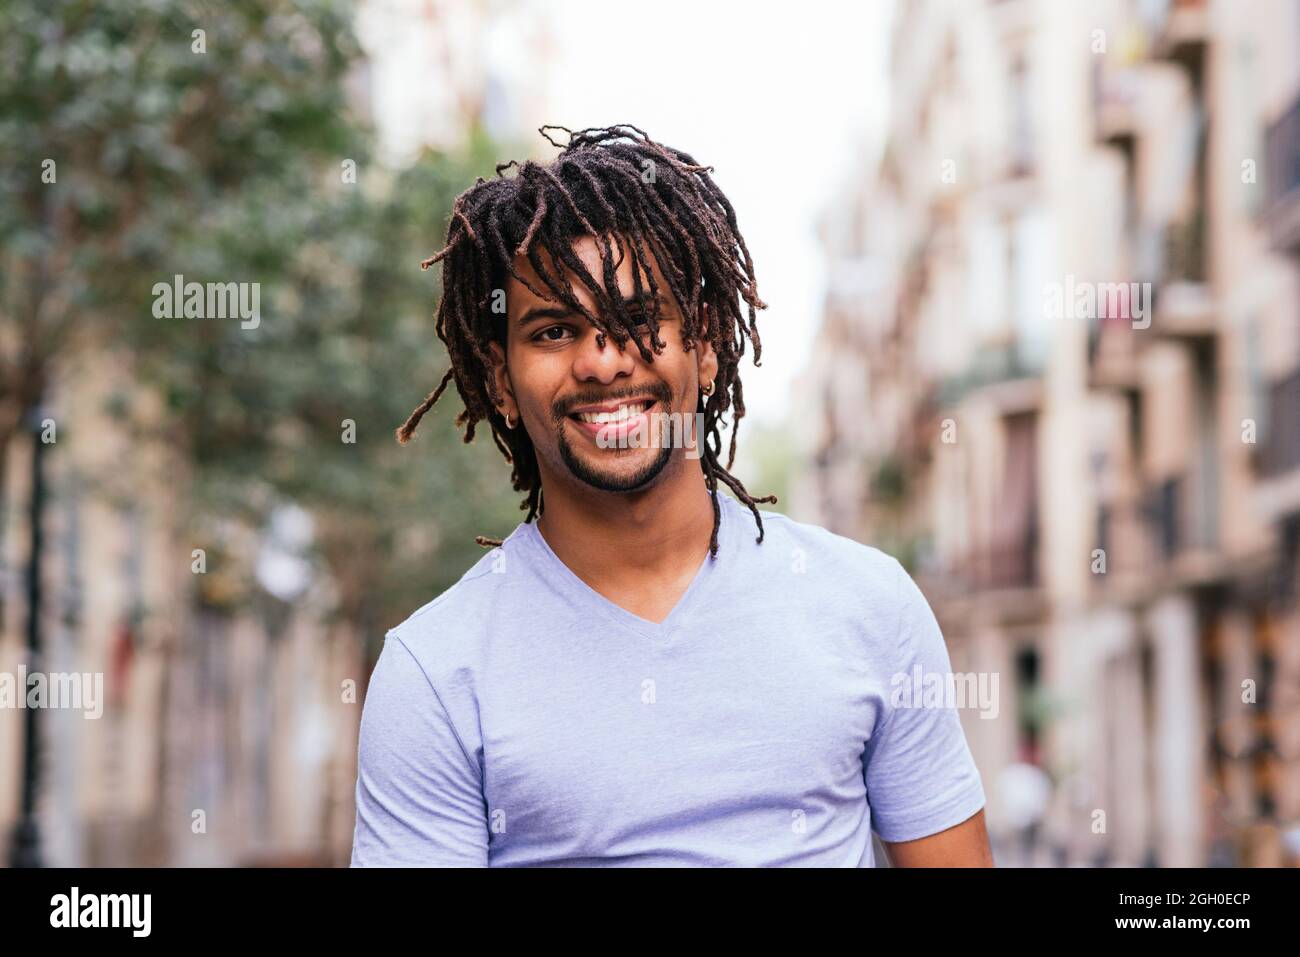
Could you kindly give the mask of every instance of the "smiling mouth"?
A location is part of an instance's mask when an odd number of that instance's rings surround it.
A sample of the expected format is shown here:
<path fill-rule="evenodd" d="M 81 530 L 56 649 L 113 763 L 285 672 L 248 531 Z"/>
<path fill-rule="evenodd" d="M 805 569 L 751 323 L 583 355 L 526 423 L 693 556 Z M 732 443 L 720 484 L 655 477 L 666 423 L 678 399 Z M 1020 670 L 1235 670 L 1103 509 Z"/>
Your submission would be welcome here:
<path fill-rule="evenodd" d="M 657 401 L 648 397 L 634 401 L 622 401 L 593 409 L 587 409 L 571 413 L 566 417 L 585 432 L 594 436 L 603 432 L 606 436 L 615 436 L 647 425 L 649 412 L 657 407 Z"/>
<path fill-rule="evenodd" d="M 573 413 L 568 417 L 582 423 L 598 425 L 616 424 L 646 412 L 657 403 L 653 400 L 641 400 L 636 402 L 622 403 L 615 408 L 596 411 L 585 411 Z"/>

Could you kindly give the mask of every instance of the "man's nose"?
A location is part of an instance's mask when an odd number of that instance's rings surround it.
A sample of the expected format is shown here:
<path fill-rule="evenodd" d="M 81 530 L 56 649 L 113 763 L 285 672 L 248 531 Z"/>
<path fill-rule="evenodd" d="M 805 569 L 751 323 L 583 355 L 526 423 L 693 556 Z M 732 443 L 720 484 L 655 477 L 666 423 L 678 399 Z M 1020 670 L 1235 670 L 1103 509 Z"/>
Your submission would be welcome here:
<path fill-rule="evenodd" d="M 629 376 L 633 373 L 636 359 L 626 348 L 622 348 L 612 341 L 610 337 L 593 326 L 588 326 L 578 344 L 573 367 L 574 376 L 581 381 L 595 381 L 605 384 L 611 383 L 621 376 Z"/>

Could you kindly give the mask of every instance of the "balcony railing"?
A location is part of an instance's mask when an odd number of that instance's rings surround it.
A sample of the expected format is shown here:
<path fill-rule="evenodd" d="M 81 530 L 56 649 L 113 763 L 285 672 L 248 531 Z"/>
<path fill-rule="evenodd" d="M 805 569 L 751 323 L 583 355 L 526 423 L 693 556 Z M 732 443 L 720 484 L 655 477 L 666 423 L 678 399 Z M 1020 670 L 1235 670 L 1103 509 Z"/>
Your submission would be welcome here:
<path fill-rule="evenodd" d="M 1036 532 L 1031 531 L 1015 540 L 986 544 L 963 554 L 951 556 L 940 564 L 934 572 L 941 585 L 955 594 L 976 594 L 985 592 L 1035 588 L 1040 582 L 1038 567 L 1039 551 Z"/>
<path fill-rule="evenodd" d="M 1164 230 L 1163 241 L 1164 262 L 1163 277 L 1166 281 L 1200 283 L 1206 281 L 1205 256 L 1205 224 L 1203 210 L 1199 209 L 1184 222 L 1169 223 Z"/>
<path fill-rule="evenodd" d="M 1183 479 L 1173 477 L 1150 488 L 1147 493 L 1145 509 L 1156 554 L 1159 558 L 1169 561 L 1187 544 L 1181 513 L 1183 502 Z"/>
<path fill-rule="evenodd" d="M 1039 378 L 1044 372 L 1044 358 L 1032 351 L 1022 341 L 1012 341 L 981 346 L 967 367 L 960 373 L 947 377 L 938 384 L 937 401 L 942 405 L 955 404 L 972 391 L 992 385 Z"/>
<path fill-rule="evenodd" d="M 1273 242 L 1278 248 L 1300 251 L 1300 96 L 1267 131 L 1265 140 L 1267 193 L 1267 217 Z"/>
<path fill-rule="evenodd" d="M 1038 584 L 1038 548 L 1037 537 L 1031 525 L 1031 531 L 1019 542 L 1005 544 L 989 549 L 983 557 L 983 561 L 977 571 L 976 581 L 984 587 L 996 589 L 1033 587 Z"/>
<path fill-rule="evenodd" d="M 1273 478 L 1300 467 L 1300 368 L 1285 378 L 1269 386 L 1267 393 L 1267 433 L 1259 453 L 1260 472 L 1266 477 Z"/>
<path fill-rule="evenodd" d="M 1217 509 L 1212 499 L 1207 498 L 1207 489 L 1213 487 L 1204 473 L 1194 470 L 1149 486 L 1144 492 L 1142 506 L 1146 529 L 1147 546 L 1154 560 L 1170 562 L 1186 556 L 1189 560 L 1211 557 L 1217 552 Z"/>
<path fill-rule="evenodd" d="M 1103 502 L 1098 506 L 1094 547 L 1102 549 L 1106 562 L 1104 573 L 1095 579 L 1099 583 L 1149 573 L 1152 559 L 1152 544 L 1141 503 L 1132 500 Z"/>

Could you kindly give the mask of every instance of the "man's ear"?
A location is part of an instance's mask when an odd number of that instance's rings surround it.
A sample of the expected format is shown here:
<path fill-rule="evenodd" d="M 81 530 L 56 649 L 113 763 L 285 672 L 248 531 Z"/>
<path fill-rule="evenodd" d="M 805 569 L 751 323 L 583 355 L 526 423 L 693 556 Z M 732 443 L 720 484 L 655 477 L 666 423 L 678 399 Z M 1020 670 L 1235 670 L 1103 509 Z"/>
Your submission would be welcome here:
<path fill-rule="evenodd" d="M 699 379 L 699 385 L 702 390 L 714 382 L 718 371 L 718 360 L 708 335 L 709 327 L 709 316 L 707 304 L 701 303 L 703 331 L 700 339 L 696 344 L 697 364 Z"/>
<path fill-rule="evenodd" d="M 505 351 L 499 343 L 494 341 L 488 344 L 492 361 L 492 372 L 497 390 L 504 400 L 504 404 L 498 407 L 498 411 L 509 418 L 517 424 L 519 420 L 519 412 L 509 375 L 506 360 Z"/>

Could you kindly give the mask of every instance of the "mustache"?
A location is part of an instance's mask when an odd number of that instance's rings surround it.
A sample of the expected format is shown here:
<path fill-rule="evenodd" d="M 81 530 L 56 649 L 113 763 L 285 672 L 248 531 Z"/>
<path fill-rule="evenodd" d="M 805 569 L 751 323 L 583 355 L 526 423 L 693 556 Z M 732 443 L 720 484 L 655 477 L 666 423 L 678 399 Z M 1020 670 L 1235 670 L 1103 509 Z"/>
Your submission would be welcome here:
<path fill-rule="evenodd" d="M 647 395 L 653 397 L 662 407 L 671 404 L 672 394 L 666 383 L 659 382 L 636 387 L 630 387 L 615 391 L 584 393 L 569 397 L 554 404 L 552 412 L 557 423 L 567 417 L 572 410 L 581 406 Z"/>

